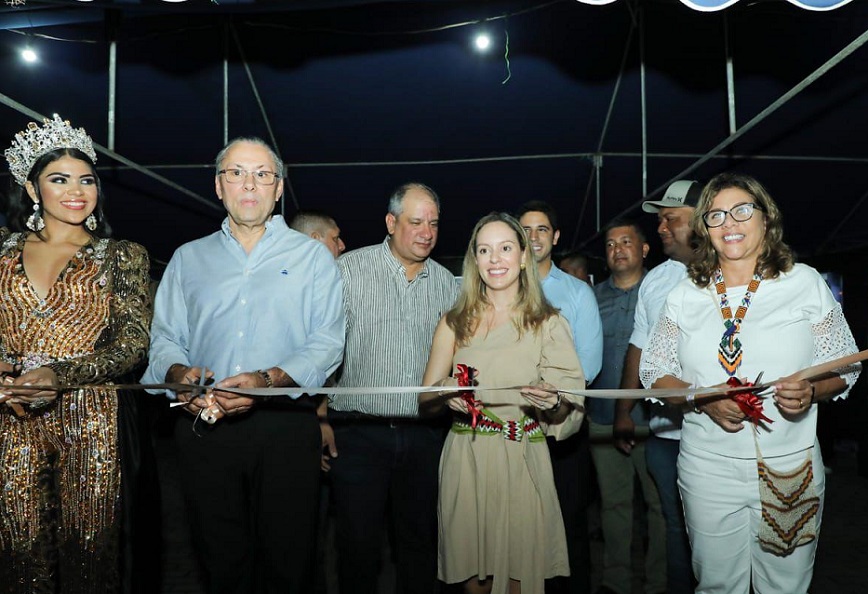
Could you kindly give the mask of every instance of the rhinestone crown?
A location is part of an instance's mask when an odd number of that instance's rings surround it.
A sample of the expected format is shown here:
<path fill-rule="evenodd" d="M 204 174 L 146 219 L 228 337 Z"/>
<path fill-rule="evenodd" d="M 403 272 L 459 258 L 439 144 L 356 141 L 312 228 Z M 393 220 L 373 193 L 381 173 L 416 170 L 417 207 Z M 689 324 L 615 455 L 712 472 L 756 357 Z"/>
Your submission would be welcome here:
<path fill-rule="evenodd" d="M 88 155 L 95 164 L 97 159 L 92 140 L 83 128 L 73 129 L 68 120 L 62 120 L 58 114 L 54 114 L 52 119 L 44 119 L 44 124 L 41 128 L 34 122 L 30 122 L 25 130 L 16 134 L 11 147 L 5 150 L 4 154 L 9 165 L 10 171 L 17 183 L 23 186 L 36 160 L 47 153 L 60 148 L 75 148 Z"/>

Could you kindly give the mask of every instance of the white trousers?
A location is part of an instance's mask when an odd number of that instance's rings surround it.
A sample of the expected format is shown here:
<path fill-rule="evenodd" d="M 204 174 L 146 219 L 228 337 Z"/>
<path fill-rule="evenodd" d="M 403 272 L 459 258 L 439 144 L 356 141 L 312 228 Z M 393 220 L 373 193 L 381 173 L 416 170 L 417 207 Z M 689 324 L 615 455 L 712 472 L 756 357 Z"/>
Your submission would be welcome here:
<path fill-rule="evenodd" d="M 761 515 L 756 459 L 729 458 L 698 449 L 682 441 L 678 464 L 678 481 L 692 553 L 692 567 L 698 582 L 696 592 L 703 594 L 748 594 L 752 583 L 755 594 L 805 594 L 812 579 L 817 540 L 797 548 L 789 556 L 781 557 L 760 548 L 758 537 Z M 825 475 L 819 444 L 815 443 L 813 450 L 813 467 L 814 483 L 820 503 L 817 519 L 817 532 L 819 536 L 825 489 Z M 803 464 L 807 451 L 778 457 L 764 457 L 767 464 L 776 471 L 792 470 Z"/>

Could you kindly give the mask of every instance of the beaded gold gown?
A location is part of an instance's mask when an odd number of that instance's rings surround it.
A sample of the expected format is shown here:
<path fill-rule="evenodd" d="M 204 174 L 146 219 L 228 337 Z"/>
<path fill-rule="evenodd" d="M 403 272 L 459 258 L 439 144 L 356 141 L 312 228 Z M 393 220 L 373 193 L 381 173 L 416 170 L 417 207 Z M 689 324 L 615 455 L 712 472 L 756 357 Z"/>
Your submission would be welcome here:
<path fill-rule="evenodd" d="M 121 476 L 118 441 L 117 392 L 96 387 L 66 391 L 49 407 L 17 417 L 8 406 L 0 407 L 0 592 L 54 593 L 111 592 L 118 588 L 118 534 Z M 148 258 L 144 248 L 135 243 L 96 238 L 73 256 L 46 296 L 40 300 L 28 279 L 21 260 L 25 236 L 0 228 L 0 356 L 5 362 L 22 364 L 24 371 L 47 365 L 56 372 L 60 385 L 105 385 L 135 367 L 146 356 L 150 316 Z"/>

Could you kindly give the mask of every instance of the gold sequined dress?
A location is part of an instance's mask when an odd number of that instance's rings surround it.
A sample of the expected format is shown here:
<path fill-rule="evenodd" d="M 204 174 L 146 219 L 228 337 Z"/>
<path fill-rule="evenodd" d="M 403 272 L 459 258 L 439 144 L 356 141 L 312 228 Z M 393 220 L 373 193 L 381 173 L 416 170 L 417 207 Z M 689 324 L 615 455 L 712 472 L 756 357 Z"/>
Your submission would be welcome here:
<path fill-rule="evenodd" d="M 112 592 L 118 587 L 118 518 L 121 478 L 118 443 L 117 394 L 112 390 L 89 388 L 65 392 L 49 407 L 19 418 L 5 405 L 0 410 L 0 592 L 101 592 Z M 134 367 L 146 357 L 150 316 L 148 258 L 144 248 L 135 243 L 96 238 L 74 255 L 45 298 L 40 300 L 27 277 L 21 260 L 25 236 L 0 228 L 0 358 L 9 363 L 22 363 L 25 371 L 44 365 L 53 368 L 61 385 L 106 384 Z"/>

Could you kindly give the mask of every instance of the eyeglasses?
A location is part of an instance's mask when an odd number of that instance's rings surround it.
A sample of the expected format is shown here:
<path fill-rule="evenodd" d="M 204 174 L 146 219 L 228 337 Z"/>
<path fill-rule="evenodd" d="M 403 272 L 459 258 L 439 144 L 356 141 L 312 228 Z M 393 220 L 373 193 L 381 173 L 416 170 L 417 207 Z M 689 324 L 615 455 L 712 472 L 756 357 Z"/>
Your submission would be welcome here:
<path fill-rule="evenodd" d="M 725 210 L 717 209 L 706 212 L 702 217 L 707 228 L 714 228 L 722 226 L 726 219 L 727 213 L 735 222 L 744 222 L 751 219 L 755 210 L 763 212 L 763 209 L 758 205 L 754 203 L 744 203 L 736 205 L 729 210 Z"/>
<path fill-rule="evenodd" d="M 268 186 L 273 185 L 281 176 L 276 173 L 268 171 L 250 171 L 235 168 L 237 169 L 227 169 L 221 170 L 217 173 L 223 175 L 227 183 L 232 184 L 238 184 L 242 183 L 246 180 L 248 175 L 253 176 L 254 181 L 257 185 Z"/>

